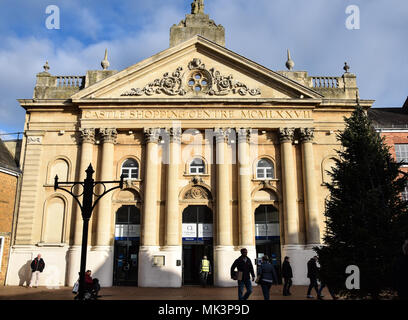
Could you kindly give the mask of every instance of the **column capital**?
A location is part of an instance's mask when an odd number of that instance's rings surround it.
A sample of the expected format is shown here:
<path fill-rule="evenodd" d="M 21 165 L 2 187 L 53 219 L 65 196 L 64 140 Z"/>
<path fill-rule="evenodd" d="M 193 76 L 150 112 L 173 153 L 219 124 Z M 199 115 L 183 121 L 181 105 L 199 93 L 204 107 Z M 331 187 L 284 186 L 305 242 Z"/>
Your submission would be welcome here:
<path fill-rule="evenodd" d="M 229 136 L 232 130 L 230 129 L 232 128 L 216 128 L 215 127 L 214 132 L 216 138 L 216 142 L 219 143 L 223 142 L 227 143 L 228 141 Z"/>
<path fill-rule="evenodd" d="M 301 139 L 299 139 L 303 142 L 312 142 L 314 138 L 314 128 L 300 128 L 300 133 Z"/>
<path fill-rule="evenodd" d="M 95 128 L 80 128 L 79 130 L 81 134 L 80 135 L 80 143 L 89 143 L 94 144 L 95 142 Z"/>
<path fill-rule="evenodd" d="M 237 128 L 238 138 L 238 142 L 241 143 L 241 142 L 245 142 L 249 143 L 251 138 L 252 130 L 252 128 Z"/>
<path fill-rule="evenodd" d="M 279 138 L 281 143 L 286 142 L 290 142 L 292 141 L 294 136 L 295 128 L 279 128 Z"/>
<path fill-rule="evenodd" d="M 144 134 L 145 142 L 148 143 L 152 142 L 154 143 L 158 143 L 159 138 L 161 129 L 159 128 L 144 128 Z"/>
<path fill-rule="evenodd" d="M 182 131 L 180 127 L 170 127 L 165 129 L 168 134 L 169 134 L 170 142 L 174 142 L 179 143 L 181 142 L 181 139 Z"/>
<path fill-rule="evenodd" d="M 101 128 L 100 131 L 101 138 L 103 143 L 109 143 L 116 144 L 117 142 L 117 130 L 114 128 Z"/>

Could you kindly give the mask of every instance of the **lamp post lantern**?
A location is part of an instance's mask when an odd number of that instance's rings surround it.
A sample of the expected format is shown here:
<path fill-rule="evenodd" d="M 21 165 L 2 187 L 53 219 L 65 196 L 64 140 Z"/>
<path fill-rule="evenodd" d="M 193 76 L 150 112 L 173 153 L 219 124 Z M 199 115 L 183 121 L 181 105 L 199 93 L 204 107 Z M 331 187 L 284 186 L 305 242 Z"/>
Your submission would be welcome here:
<path fill-rule="evenodd" d="M 82 182 L 58 182 L 58 175 L 55 176 L 54 180 L 54 190 L 59 189 L 69 193 L 79 205 L 83 220 L 83 227 L 81 251 L 81 260 L 80 271 L 79 288 L 78 293 L 75 299 L 82 300 L 84 299 L 85 283 L 85 275 L 87 252 L 88 230 L 89 222 L 93 210 L 100 199 L 105 195 L 111 191 L 119 188 L 122 189 L 123 185 L 124 175 L 122 174 L 119 181 L 95 181 L 92 176 L 95 171 L 93 169 L 91 163 L 86 171 L 86 179 Z M 94 187 L 100 184 L 103 188 L 103 192 L 99 194 L 94 193 Z M 83 186 L 83 193 L 76 194 L 74 188 L 79 185 Z M 107 190 L 105 184 L 115 184 L 118 183 L 120 184 Z M 72 185 L 70 190 L 60 187 L 59 184 L 68 185 Z M 79 199 L 82 195 L 82 205 Z M 97 198 L 93 201 L 94 196 Z"/>

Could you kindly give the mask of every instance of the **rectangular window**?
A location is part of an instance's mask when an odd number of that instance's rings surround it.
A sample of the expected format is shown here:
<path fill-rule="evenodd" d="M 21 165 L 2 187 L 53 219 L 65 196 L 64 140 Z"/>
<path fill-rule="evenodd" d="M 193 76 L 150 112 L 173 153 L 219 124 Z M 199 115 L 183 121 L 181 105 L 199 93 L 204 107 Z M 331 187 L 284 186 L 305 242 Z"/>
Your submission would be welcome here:
<path fill-rule="evenodd" d="M 4 237 L 1 236 L 0 239 L 0 274 L 1 272 L 2 263 L 3 255 L 3 249 L 5 240 Z"/>
<path fill-rule="evenodd" d="M 395 144 L 396 160 L 398 162 L 403 162 L 404 164 L 408 164 L 408 144 Z"/>
<path fill-rule="evenodd" d="M 401 195 L 403 200 L 408 201 L 408 186 L 405 186 L 405 188 Z"/>

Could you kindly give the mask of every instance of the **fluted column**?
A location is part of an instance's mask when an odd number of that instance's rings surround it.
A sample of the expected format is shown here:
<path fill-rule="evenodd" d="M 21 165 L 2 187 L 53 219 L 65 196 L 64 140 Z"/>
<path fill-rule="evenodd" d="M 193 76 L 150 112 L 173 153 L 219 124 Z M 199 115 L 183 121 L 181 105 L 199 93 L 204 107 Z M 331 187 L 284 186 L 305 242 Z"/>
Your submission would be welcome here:
<path fill-rule="evenodd" d="M 86 177 L 86 173 L 85 171 L 92 162 L 93 158 L 93 146 L 95 142 L 95 128 L 81 128 L 80 130 L 81 134 L 80 138 L 81 144 L 81 152 L 79 170 L 78 181 L 83 181 Z M 76 206 L 75 211 L 76 215 L 75 218 L 74 241 L 74 245 L 81 245 L 82 240 L 82 236 L 83 222 L 81 210 L 79 206 Z"/>
<path fill-rule="evenodd" d="M 100 179 L 103 181 L 114 181 L 114 168 L 113 164 L 114 156 L 114 147 L 117 137 L 117 130 L 112 128 L 105 128 L 100 130 L 102 146 L 102 158 Z M 111 240 L 112 209 L 112 203 L 111 196 L 107 195 L 99 200 L 97 220 L 97 229 L 96 246 L 108 246 L 112 245 Z"/>
<path fill-rule="evenodd" d="M 229 246 L 233 245 L 232 240 L 232 217 L 231 213 L 229 192 L 230 188 L 229 183 L 229 162 L 227 157 L 228 151 L 228 147 L 227 142 L 229 133 L 229 129 L 215 129 L 216 139 L 216 187 L 217 215 L 218 233 L 217 237 L 218 241 L 218 245 L 225 246 Z"/>
<path fill-rule="evenodd" d="M 239 193 L 238 197 L 239 201 L 240 246 L 253 246 L 255 237 L 254 236 L 254 220 L 252 212 L 251 197 L 251 170 L 249 148 L 251 129 L 242 128 L 238 130 L 238 166 L 239 188 Z"/>
<path fill-rule="evenodd" d="M 158 245 L 157 208 L 157 195 L 158 163 L 158 142 L 160 130 L 155 128 L 148 128 L 144 130 L 146 146 L 146 166 L 144 182 L 145 187 L 144 190 L 144 202 L 143 225 L 142 223 L 143 230 L 142 245 L 147 246 L 156 246 Z"/>
<path fill-rule="evenodd" d="M 292 142 L 295 128 L 279 128 L 279 134 L 281 146 L 281 156 L 283 175 L 283 201 L 284 217 L 285 239 L 285 245 L 294 244 L 299 244 L 299 230 L 298 213 L 297 202 L 296 181 Z"/>
<path fill-rule="evenodd" d="M 168 246 L 175 246 L 180 245 L 180 236 L 179 227 L 180 219 L 179 214 L 178 191 L 178 172 L 180 161 L 181 128 L 170 128 L 168 132 L 170 137 L 169 144 L 169 159 L 166 186 L 166 231 L 165 244 Z"/>
<path fill-rule="evenodd" d="M 314 162 L 313 146 L 314 130 L 313 128 L 302 128 L 300 131 L 301 135 L 303 172 L 305 201 L 306 221 L 307 244 L 320 244 L 320 236 L 318 218 L 318 205 L 316 189 L 316 177 L 314 167 L 315 163 Z"/>

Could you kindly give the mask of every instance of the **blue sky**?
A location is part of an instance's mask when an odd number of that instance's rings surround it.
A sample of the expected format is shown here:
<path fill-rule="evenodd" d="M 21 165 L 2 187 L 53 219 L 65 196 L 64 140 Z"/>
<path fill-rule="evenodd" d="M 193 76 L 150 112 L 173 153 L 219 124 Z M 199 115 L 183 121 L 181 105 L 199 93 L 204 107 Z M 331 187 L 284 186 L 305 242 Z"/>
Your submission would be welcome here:
<path fill-rule="evenodd" d="M 218 24 L 222 24 L 226 30 L 226 47 L 231 50 L 276 71 L 285 69 L 286 49 L 290 49 L 296 70 L 308 71 L 310 75 L 341 76 L 345 60 L 351 67 L 350 72 L 356 73 L 361 99 L 376 99 L 374 107 L 401 107 L 408 95 L 407 73 L 408 69 L 408 1 L 404 0 L 205 0 L 205 11 Z M 103 58 L 105 47 L 109 52 L 110 69 L 121 70 L 169 47 L 169 28 L 178 23 L 190 10 L 191 0 L 90 0 L 86 1 L 72 0 L 0 0 L 0 133 L 23 131 L 26 112 L 19 105 L 16 99 L 32 97 L 36 73 L 41 72 L 44 64 L 48 59 L 52 75 L 85 75 L 87 70 L 101 69 L 100 62 Z M 360 30 L 347 30 L 345 23 L 348 16 L 345 9 L 350 5 L 357 5 L 360 11 Z M 47 29 L 45 23 L 47 18 L 46 7 L 54 4 L 60 8 L 60 29 Z"/>

